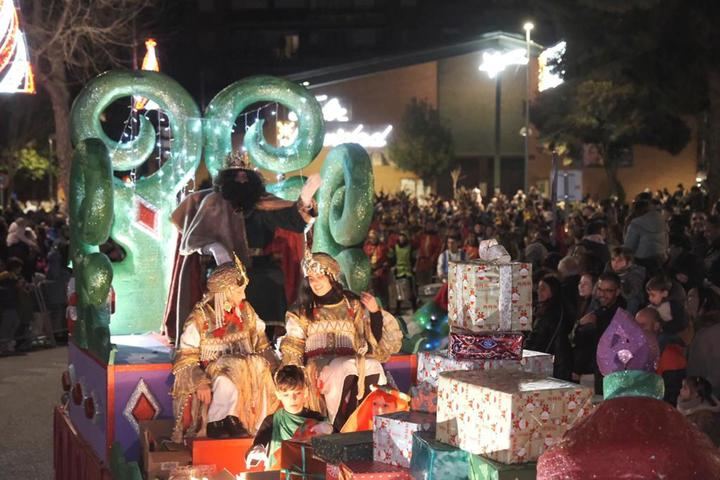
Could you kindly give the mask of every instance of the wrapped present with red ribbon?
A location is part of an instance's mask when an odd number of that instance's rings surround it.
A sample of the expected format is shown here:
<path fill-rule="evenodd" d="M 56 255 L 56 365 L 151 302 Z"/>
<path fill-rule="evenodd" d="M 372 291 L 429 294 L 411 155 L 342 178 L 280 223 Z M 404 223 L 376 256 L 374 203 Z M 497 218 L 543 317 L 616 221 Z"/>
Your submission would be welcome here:
<path fill-rule="evenodd" d="M 338 480 L 411 480 L 409 469 L 378 462 L 361 461 L 341 463 Z"/>
<path fill-rule="evenodd" d="M 399 412 L 376 416 L 374 420 L 373 440 L 374 446 L 373 460 L 393 465 L 409 468 L 412 455 L 412 440 L 414 432 L 423 431 L 435 431 L 436 414 L 414 411 L 416 412 Z"/>
<path fill-rule="evenodd" d="M 522 360 L 524 337 L 521 332 L 491 332 L 477 333 L 458 328 L 451 328 L 449 343 L 449 352 L 454 358 L 464 360 Z"/>

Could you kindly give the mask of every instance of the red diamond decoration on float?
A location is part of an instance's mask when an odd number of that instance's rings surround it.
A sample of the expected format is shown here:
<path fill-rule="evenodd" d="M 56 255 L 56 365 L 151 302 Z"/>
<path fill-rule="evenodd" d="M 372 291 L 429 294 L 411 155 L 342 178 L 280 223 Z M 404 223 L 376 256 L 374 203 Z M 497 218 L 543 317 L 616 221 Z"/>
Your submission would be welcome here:
<path fill-rule="evenodd" d="M 158 219 L 158 209 L 140 197 L 136 197 L 136 222 L 144 229 L 153 235 L 157 235 Z"/>
<path fill-rule="evenodd" d="M 140 379 L 137 384 L 126 405 L 123 411 L 123 415 L 131 425 L 135 431 L 139 433 L 139 422 L 156 419 L 161 414 L 161 408 L 158 402 L 143 379 Z"/>

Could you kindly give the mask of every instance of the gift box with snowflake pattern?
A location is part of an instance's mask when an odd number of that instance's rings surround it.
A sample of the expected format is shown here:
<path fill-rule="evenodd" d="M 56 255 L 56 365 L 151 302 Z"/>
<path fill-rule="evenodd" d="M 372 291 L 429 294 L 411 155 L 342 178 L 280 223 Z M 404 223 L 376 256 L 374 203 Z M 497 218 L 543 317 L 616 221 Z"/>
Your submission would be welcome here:
<path fill-rule="evenodd" d="M 442 372 L 439 383 L 436 439 L 475 454 L 479 454 L 502 463 L 524 463 L 534 461 L 549 447 L 556 443 L 573 424 L 589 413 L 591 408 L 592 390 L 576 384 L 532 373 L 503 370 L 475 371 Z"/>
<path fill-rule="evenodd" d="M 498 263 L 486 263 L 475 261 L 467 262 L 450 262 L 448 273 L 448 318 L 451 327 L 457 327 L 474 332 L 505 331 L 526 331 L 532 328 L 532 269 L 530 264 L 516 262 Z"/>
<path fill-rule="evenodd" d="M 409 468 L 412 454 L 412 436 L 414 432 L 423 431 L 435 431 L 436 414 L 423 412 L 397 412 L 395 413 L 374 416 L 374 422 L 373 439 L 374 449 L 373 459 L 378 462 Z"/>

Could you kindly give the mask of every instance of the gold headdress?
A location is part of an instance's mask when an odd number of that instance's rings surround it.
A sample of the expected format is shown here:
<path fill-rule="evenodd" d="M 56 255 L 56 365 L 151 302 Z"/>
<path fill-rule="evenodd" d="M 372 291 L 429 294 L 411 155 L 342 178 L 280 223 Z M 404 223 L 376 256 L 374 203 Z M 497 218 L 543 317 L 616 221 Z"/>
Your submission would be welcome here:
<path fill-rule="evenodd" d="M 247 154 L 240 151 L 232 151 L 226 156 L 224 169 L 249 169 L 250 167 L 247 161 Z"/>
<path fill-rule="evenodd" d="M 341 271 L 339 263 L 329 255 L 325 253 L 311 253 L 307 248 L 304 254 L 304 258 L 302 262 L 302 267 L 304 275 L 319 274 L 325 275 L 336 281 L 339 281 Z"/>
<path fill-rule="evenodd" d="M 210 293 L 223 293 L 228 286 L 247 286 L 249 282 L 249 278 L 246 270 L 242 262 L 234 254 L 234 261 L 225 263 L 217 267 L 209 276 L 207 282 L 207 288 Z"/>

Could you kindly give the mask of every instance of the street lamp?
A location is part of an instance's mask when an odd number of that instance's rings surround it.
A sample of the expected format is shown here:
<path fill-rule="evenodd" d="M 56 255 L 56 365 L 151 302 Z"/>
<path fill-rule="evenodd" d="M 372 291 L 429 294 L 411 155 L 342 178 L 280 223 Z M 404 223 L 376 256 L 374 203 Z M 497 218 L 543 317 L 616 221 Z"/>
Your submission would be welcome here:
<path fill-rule="evenodd" d="M 501 104 L 502 96 L 501 73 L 508 65 L 524 65 L 528 63 L 528 58 L 525 49 L 514 49 L 509 51 L 501 52 L 492 50 L 483 52 L 481 65 L 479 66 L 479 70 L 485 72 L 489 78 L 496 80 L 495 97 L 495 134 L 494 151 L 493 174 L 493 189 L 500 189 L 501 173 Z"/>
<path fill-rule="evenodd" d="M 530 108 L 529 106 L 531 93 L 530 90 L 530 45 L 531 41 L 530 36 L 535 24 L 531 22 L 527 22 L 522 26 L 525 31 L 527 67 L 526 68 L 526 90 L 525 113 L 525 124 L 524 147 L 524 190 L 527 194 L 529 186 L 529 151 L 530 125 Z"/>

